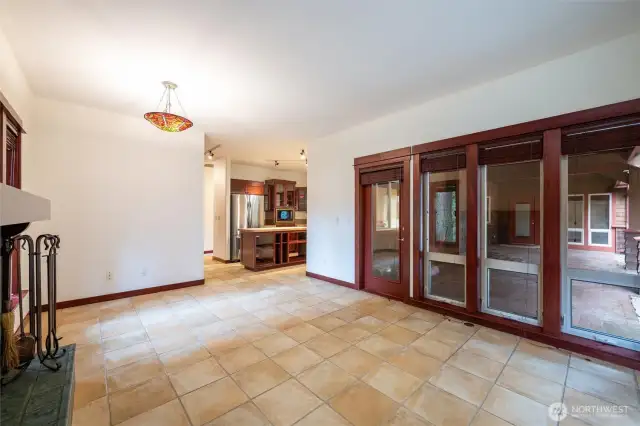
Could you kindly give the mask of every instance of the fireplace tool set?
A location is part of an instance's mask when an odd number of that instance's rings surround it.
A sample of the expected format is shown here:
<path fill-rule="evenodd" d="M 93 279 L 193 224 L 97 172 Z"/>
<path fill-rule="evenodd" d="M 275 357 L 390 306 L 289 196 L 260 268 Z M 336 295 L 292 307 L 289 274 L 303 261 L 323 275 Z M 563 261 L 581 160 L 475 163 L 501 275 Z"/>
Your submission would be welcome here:
<path fill-rule="evenodd" d="M 60 241 L 59 236 L 48 234 L 39 235 L 35 241 L 28 235 L 19 235 L 24 229 L 18 230 L 13 225 L 2 227 L 2 237 L 0 249 L 2 277 L 1 295 L 2 305 L 2 331 L 0 335 L 2 353 L 0 357 L 2 373 L 2 385 L 8 384 L 20 375 L 37 355 L 42 365 L 54 372 L 62 367 L 56 360 L 64 355 L 65 350 L 60 348 L 56 330 L 56 308 L 57 286 L 56 259 Z M 28 255 L 28 293 L 29 297 L 28 332 L 25 331 L 23 307 L 23 291 L 21 279 L 21 266 L 18 260 L 21 249 L 26 250 Z M 47 321 L 43 321 L 42 257 L 46 258 L 47 312 Z M 15 328 L 13 308 L 17 300 L 19 319 L 18 333 L 14 333 Z M 12 282 L 17 283 L 17 299 L 11 296 Z"/>

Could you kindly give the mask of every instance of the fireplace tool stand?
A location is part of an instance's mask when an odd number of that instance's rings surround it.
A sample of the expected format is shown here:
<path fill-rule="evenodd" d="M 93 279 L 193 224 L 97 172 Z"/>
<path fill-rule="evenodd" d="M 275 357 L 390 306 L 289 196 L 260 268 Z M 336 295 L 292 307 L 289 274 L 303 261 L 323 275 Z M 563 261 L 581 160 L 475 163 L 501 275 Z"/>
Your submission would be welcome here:
<path fill-rule="evenodd" d="M 19 324 L 17 337 L 12 336 L 12 331 L 2 330 L 0 337 L 2 341 L 0 347 L 3 351 L 8 347 L 6 339 L 15 337 L 18 356 L 17 362 L 7 362 L 6 354 L 2 354 L 2 382 L 3 386 L 16 379 L 30 364 L 36 354 L 42 365 L 55 372 L 62 367 L 56 360 L 65 354 L 65 349 L 60 350 L 56 329 L 56 310 L 57 286 L 56 259 L 60 241 L 58 236 L 46 234 L 40 236 L 34 241 L 29 235 L 18 235 L 27 227 L 7 229 L 6 225 L 2 230 L 2 236 L 0 240 L 1 274 L 2 279 L 0 296 L 3 314 L 13 315 L 11 296 L 11 282 L 15 281 L 17 285 Z M 28 257 L 29 331 L 25 332 L 23 305 L 23 294 L 20 262 L 16 260 L 20 253 L 21 248 L 27 250 Z M 44 256 L 47 261 L 47 296 L 48 304 L 46 333 L 43 334 L 43 309 L 41 248 L 44 243 Z"/>

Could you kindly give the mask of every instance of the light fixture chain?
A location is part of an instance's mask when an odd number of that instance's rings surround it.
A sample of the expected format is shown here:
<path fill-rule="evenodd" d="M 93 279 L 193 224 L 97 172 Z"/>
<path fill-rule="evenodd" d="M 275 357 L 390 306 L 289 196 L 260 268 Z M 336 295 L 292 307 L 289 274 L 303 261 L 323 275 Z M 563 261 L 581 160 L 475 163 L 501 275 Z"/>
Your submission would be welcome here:
<path fill-rule="evenodd" d="M 167 92 L 168 88 L 165 87 L 165 89 L 162 94 L 161 98 L 158 103 L 156 107 L 156 111 L 158 111 L 163 100 Z"/>
<path fill-rule="evenodd" d="M 182 105 L 179 98 L 177 94 L 178 93 L 174 91 L 175 99 L 176 97 L 179 106 L 182 111 L 182 112 L 184 116 L 188 116 L 188 114 Z"/>

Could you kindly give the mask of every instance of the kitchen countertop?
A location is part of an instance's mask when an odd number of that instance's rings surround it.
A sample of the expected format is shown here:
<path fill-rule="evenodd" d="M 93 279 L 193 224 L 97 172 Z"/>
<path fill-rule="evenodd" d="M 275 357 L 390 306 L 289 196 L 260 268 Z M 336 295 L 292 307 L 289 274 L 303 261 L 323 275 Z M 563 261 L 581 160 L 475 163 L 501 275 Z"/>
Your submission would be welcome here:
<path fill-rule="evenodd" d="M 240 228 L 239 231 L 241 232 L 254 233 L 277 232 L 302 232 L 307 230 L 307 226 L 289 226 L 287 227 L 273 227 L 251 228 Z"/>

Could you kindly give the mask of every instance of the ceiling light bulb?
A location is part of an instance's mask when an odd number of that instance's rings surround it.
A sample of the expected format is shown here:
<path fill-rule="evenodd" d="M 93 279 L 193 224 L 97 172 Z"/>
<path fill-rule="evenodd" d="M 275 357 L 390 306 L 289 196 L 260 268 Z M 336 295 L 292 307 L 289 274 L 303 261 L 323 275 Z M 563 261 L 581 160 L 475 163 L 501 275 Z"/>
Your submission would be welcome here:
<path fill-rule="evenodd" d="M 301 160 L 305 160 L 306 158 L 306 154 L 304 149 L 302 149 L 300 153 L 300 158 Z"/>
<path fill-rule="evenodd" d="M 207 156 L 208 159 L 211 160 L 213 159 L 213 155 L 210 151 Z"/>
<path fill-rule="evenodd" d="M 276 167 L 279 166 L 279 163 L 276 159 L 275 162 L 274 161 Z"/>

